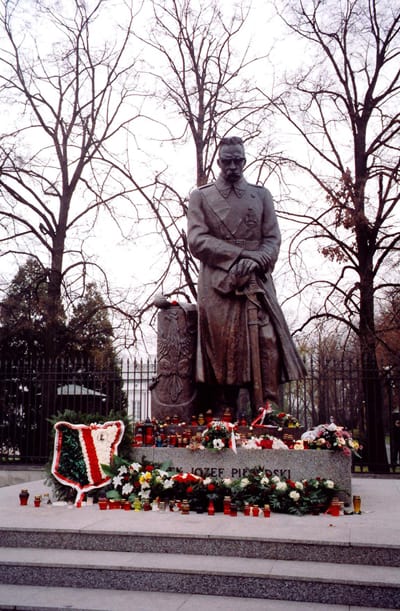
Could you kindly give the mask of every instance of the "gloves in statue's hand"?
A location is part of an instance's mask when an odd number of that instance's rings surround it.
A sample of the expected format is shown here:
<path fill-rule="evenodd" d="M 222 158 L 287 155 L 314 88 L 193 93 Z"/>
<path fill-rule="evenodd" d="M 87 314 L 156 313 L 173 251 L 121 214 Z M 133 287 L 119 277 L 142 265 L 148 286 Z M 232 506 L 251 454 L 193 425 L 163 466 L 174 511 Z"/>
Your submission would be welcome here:
<path fill-rule="evenodd" d="M 237 276 L 242 277 L 250 275 L 252 272 L 257 270 L 258 266 L 257 262 L 250 258 L 243 258 L 238 261 L 232 269 L 232 272 Z"/>
<path fill-rule="evenodd" d="M 270 267 L 271 263 L 270 258 L 265 252 L 255 251 L 244 250 L 242 254 L 244 258 L 243 260 L 250 259 L 254 261 L 257 265 L 260 271 L 268 271 Z"/>
<path fill-rule="evenodd" d="M 256 262 L 250 259 L 244 259 L 240 260 L 234 265 L 230 271 L 229 275 L 231 283 L 232 288 L 236 290 L 244 288 L 250 280 L 252 272 L 256 270 L 258 266 Z"/>
<path fill-rule="evenodd" d="M 231 271 L 237 276 L 247 276 L 253 272 L 258 268 L 258 263 L 252 259 L 248 258 L 240 259 L 233 267 Z"/>

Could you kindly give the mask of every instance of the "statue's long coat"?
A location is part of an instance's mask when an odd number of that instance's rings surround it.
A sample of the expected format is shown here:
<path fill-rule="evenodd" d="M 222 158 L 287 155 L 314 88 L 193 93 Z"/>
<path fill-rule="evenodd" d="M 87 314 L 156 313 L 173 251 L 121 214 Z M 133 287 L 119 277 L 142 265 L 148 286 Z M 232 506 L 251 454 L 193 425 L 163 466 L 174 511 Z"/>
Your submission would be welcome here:
<path fill-rule="evenodd" d="M 250 342 L 247 315 L 247 297 L 237 295 L 235 284 L 234 267 L 242 255 L 242 250 L 260 250 L 268 255 L 269 263 L 261 276 L 256 275 L 260 292 L 259 299 L 268 313 L 277 335 L 281 356 L 280 382 L 302 378 L 305 373 L 304 366 L 296 351 L 282 312 L 278 303 L 271 274 L 279 253 L 281 238 L 271 195 L 264 187 L 249 184 L 243 178 L 232 186 L 220 176 L 216 182 L 193 191 L 190 197 L 188 215 L 188 239 L 191 252 L 201 262 L 198 283 L 198 301 L 199 335 L 196 372 L 198 381 L 214 384 L 241 386 L 251 382 L 251 365 Z M 261 367 L 269 365 L 261 362 Z"/>

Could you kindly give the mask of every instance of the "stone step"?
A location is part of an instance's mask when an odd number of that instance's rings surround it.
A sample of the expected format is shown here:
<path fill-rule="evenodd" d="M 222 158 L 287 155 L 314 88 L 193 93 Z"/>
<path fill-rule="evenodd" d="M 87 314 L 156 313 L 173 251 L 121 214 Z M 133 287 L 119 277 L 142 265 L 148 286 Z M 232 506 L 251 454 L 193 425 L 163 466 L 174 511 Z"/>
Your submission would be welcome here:
<path fill-rule="evenodd" d="M 0 543 L 3 547 L 50 548 L 59 549 L 149 553 L 185 554 L 279 560 L 289 560 L 316 562 L 329 562 L 376 566 L 400 567 L 400 543 L 396 541 L 391 544 L 362 543 L 358 542 L 350 543 L 333 539 L 325 541 L 314 541 L 273 538 L 273 534 L 268 538 L 257 538 L 249 536 L 204 535 L 177 533 L 131 531 L 83 530 L 65 530 L 26 528 L 0 528 Z"/>
<path fill-rule="evenodd" d="M 338 564 L 334 562 L 319 562 L 214 556 L 211 561 L 208 555 L 96 551 L 45 548 L 37 549 L 3 547 L 0 551 L 0 582 L 4 584 L 76 588 L 105 588 L 134 591 L 169 592 L 206 595 L 211 592 L 216 596 L 285 600 L 315 603 L 354 605 L 365 607 L 400 609 L 400 570 L 396 567 Z"/>
<path fill-rule="evenodd" d="M 40 611 L 58 611 L 62 609 L 92 611 L 131 611 L 135 609 L 142 611 L 153 611 L 159 607 L 164 611 L 230 611 L 367 611 L 373 609 L 353 605 L 325 604 L 279 600 L 248 598 L 240 598 L 205 595 L 149 592 L 149 590 L 136 592 L 119 590 L 63 588 L 55 587 L 0 585 L 0 606 L 1 610 Z M 384 607 L 380 607 L 381 611 L 385 611 Z"/>

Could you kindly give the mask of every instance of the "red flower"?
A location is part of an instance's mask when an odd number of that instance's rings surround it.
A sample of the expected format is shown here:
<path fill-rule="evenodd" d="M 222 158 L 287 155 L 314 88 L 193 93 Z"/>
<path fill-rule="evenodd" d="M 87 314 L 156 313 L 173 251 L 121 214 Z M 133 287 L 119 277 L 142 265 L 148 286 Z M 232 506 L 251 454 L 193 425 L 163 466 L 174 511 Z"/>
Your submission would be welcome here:
<path fill-rule="evenodd" d="M 202 478 L 191 473 L 179 473 L 175 475 L 171 477 L 171 479 L 180 483 L 198 482 L 203 479 Z"/>
<path fill-rule="evenodd" d="M 213 483 L 209 483 L 207 486 L 207 489 L 210 491 L 214 491 L 216 487 L 215 486 Z"/>
<path fill-rule="evenodd" d="M 190 494 L 193 492 L 193 488 L 192 486 L 188 486 L 187 489 L 187 493 Z"/>
<path fill-rule="evenodd" d="M 154 466 L 150 465 L 148 465 L 145 467 L 145 471 L 150 472 L 154 470 Z"/>
<path fill-rule="evenodd" d="M 266 449 L 272 449 L 273 441 L 274 440 L 268 439 L 262 439 L 261 442 L 261 448 Z"/>

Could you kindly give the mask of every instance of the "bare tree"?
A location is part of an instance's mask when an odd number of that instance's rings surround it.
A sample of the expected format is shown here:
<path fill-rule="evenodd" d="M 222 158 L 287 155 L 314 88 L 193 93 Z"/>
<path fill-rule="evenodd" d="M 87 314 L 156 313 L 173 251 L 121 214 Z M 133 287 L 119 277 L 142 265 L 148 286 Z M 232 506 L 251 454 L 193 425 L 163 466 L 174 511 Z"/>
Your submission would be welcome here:
<path fill-rule="evenodd" d="M 104 43 L 104 26 L 109 23 L 111 5 L 104 0 L 56 2 L 39 0 L 33 4 L 24 0 L 2 0 L 2 47 L 0 57 L 0 102 L 11 107 L 9 126 L 4 124 L 0 138 L 0 238 L 4 256 L 13 252 L 19 259 L 28 253 L 34 254 L 47 274 L 47 339 L 46 354 L 50 359 L 56 355 L 58 322 L 63 313 L 62 298 L 66 296 L 67 285 L 82 287 L 90 261 L 84 250 L 84 241 L 93 228 L 100 210 L 106 210 L 115 218 L 114 203 L 126 196 L 126 189 L 114 178 L 111 166 L 104 162 L 106 150 L 108 158 L 117 154 L 119 133 L 132 121 L 135 114 L 133 106 L 134 80 L 137 73 L 129 44 L 134 15 L 127 2 L 119 7 L 125 31 L 115 30 L 115 41 L 109 33 Z"/>
<path fill-rule="evenodd" d="M 320 251 L 326 258 L 339 264 L 337 277 L 327 276 L 326 265 L 321 266 L 322 277 L 302 287 L 303 291 L 311 287 L 325 290 L 326 299 L 311 315 L 304 325 L 321 318 L 333 319 L 345 324 L 358 336 L 361 356 L 364 397 L 366 403 L 369 463 L 373 468 L 386 470 L 387 462 L 381 406 L 381 383 L 376 354 L 375 305 L 378 293 L 392 284 L 390 262 L 398 258 L 400 231 L 398 212 L 400 164 L 399 158 L 400 146 L 400 12 L 392 3 L 381 0 L 345 0 L 341 3 L 318 0 L 298 0 L 280 6 L 280 13 L 289 29 L 304 41 L 311 60 L 295 74 L 287 77 L 280 91 L 265 95 L 275 108 L 278 120 L 283 119 L 300 139 L 284 161 L 305 173 L 305 188 L 308 193 L 313 182 L 325 196 L 325 205 L 310 206 L 304 213 L 286 212 L 287 216 L 301 224 L 293 243 L 294 250 L 310 238 L 320 245 Z"/>
<path fill-rule="evenodd" d="M 181 139 L 190 136 L 194 145 L 196 164 L 196 186 L 206 185 L 212 172 L 218 140 L 232 131 L 241 133 L 246 140 L 260 134 L 260 104 L 264 105 L 248 71 L 260 58 L 251 56 L 249 43 L 244 45 L 239 40 L 250 10 L 237 5 L 229 8 L 229 18 L 224 14 L 219 2 L 212 0 L 195 9 L 189 0 L 173 0 L 168 3 L 153 1 L 154 25 L 148 39 L 144 41 L 160 58 L 167 71 L 152 73 L 160 83 L 159 97 L 166 103 L 172 105 L 180 118 Z M 235 47 L 241 49 L 240 54 Z"/>
<path fill-rule="evenodd" d="M 191 0 L 172 0 L 168 2 L 152 0 L 148 31 L 136 34 L 143 44 L 149 58 L 146 73 L 154 87 L 145 91 L 147 103 L 156 103 L 153 118 L 159 123 L 158 145 L 178 150 L 184 145 L 190 154 L 189 143 L 193 148 L 192 164 L 193 173 L 188 182 L 190 186 L 206 184 L 212 177 L 217 145 L 220 138 L 231 133 L 248 140 L 260 135 L 265 118 L 265 101 L 256 89 L 254 79 L 255 63 L 262 58 L 252 56 L 249 45 L 242 43 L 249 10 L 237 5 L 229 7 L 229 18 L 224 12 L 217 0 L 210 0 L 195 7 Z M 146 301 L 137 313 L 138 325 L 152 306 L 152 295 L 161 292 L 168 296 L 177 295 L 186 300 L 196 299 L 198 265 L 188 249 L 186 235 L 187 193 L 183 193 L 176 181 L 177 167 L 172 167 L 176 161 L 172 156 L 172 164 L 156 174 L 153 182 L 144 189 L 133 179 L 134 188 L 142 191 L 148 214 L 155 222 L 165 248 L 165 262 L 150 295 L 146 295 Z M 130 169 L 126 166 L 121 169 L 126 179 L 130 177 Z"/>

